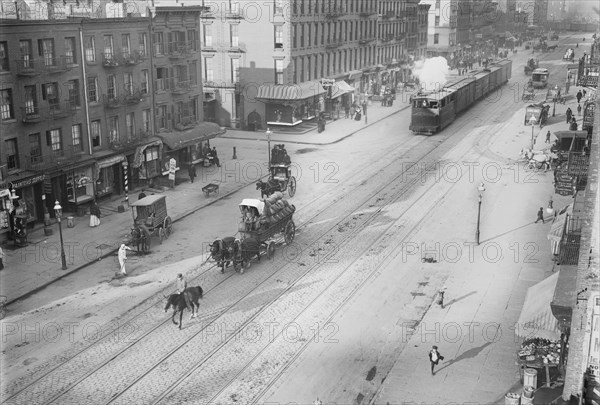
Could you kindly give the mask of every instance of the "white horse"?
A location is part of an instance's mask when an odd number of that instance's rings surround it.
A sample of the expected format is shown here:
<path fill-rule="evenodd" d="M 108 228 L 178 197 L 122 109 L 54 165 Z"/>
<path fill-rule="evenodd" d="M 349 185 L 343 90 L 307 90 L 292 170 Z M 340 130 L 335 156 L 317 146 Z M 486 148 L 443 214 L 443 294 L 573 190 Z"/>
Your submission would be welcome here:
<path fill-rule="evenodd" d="M 545 172 L 551 168 L 551 163 L 558 157 L 555 153 L 550 153 L 546 150 L 541 150 L 521 149 L 521 158 L 527 160 L 527 169 L 541 169 L 543 166 Z"/>

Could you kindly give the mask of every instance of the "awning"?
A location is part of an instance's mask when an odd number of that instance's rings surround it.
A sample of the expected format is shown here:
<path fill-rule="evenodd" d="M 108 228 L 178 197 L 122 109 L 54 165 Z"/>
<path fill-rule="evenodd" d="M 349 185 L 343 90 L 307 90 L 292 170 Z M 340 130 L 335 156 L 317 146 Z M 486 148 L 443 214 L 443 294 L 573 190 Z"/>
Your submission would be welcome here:
<path fill-rule="evenodd" d="M 215 123 L 209 122 L 203 122 L 188 131 L 164 133 L 156 135 L 172 150 L 177 150 L 215 137 L 218 135 L 225 133 L 225 130 Z"/>
<path fill-rule="evenodd" d="M 351 93 L 353 93 L 355 89 L 346 82 L 342 80 L 335 83 L 332 87 L 332 91 L 331 98 L 333 99 L 338 97 L 344 94 Z"/>
<path fill-rule="evenodd" d="M 548 239 L 554 242 L 559 243 L 562 238 L 565 228 L 565 222 L 568 216 L 571 216 L 573 209 L 571 204 L 562 209 L 558 214 L 554 222 L 551 227 L 550 231 L 548 235 Z"/>
<path fill-rule="evenodd" d="M 310 81 L 298 84 L 282 85 L 261 85 L 258 89 L 256 98 L 266 100 L 292 101 L 297 100 L 302 100 L 323 94 L 326 92 L 319 81 Z"/>
<path fill-rule="evenodd" d="M 213 89 L 213 91 L 207 91 L 205 88 L 204 95 L 204 102 L 209 102 L 216 101 L 216 93 Z"/>
<path fill-rule="evenodd" d="M 557 284 L 554 293 L 553 299 L 551 303 L 551 309 L 555 318 L 559 320 L 560 326 L 565 328 L 569 328 L 571 323 L 573 307 L 576 305 L 576 295 L 577 265 L 562 265 L 560 268 Z"/>
<path fill-rule="evenodd" d="M 363 73 L 362 70 L 353 70 L 348 73 L 348 79 L 350 80 L 355 79 L 361 77 Z"/>
<path fill-rule="evenodd" d="M 144 160 L 144 151 L 149 147 L 155 146 L 159 146 L 159 148 L 162 148 L 163 142 L 158 138 L 154 137 L 152 141 L 144 145 L 140 146 L 137 147 L 134 156 L 134 160 L 132 164 L 132 167 L 137 168 L 139 168 Z"/>
<path fill-rule="evenodd" d="M 101 160 L 97 161 L 97 169 L 99 170 L 108 167 L 126 160 L 125 156 L 121 154 L 120 154 Z"/>
<path fill-rule="evenodd" d="M 557 272 L 544 280 L 528 289 L 523 307 L 518 321 L 515 325 L 515 332 L 517 336 L 524 338 L 532 338 L 537 337 L 552 340 L 557 340 L 561 337 L 557 319 L 553 316 L 551 308 L 551 303 L 553 299 L 559 273 Z"/>

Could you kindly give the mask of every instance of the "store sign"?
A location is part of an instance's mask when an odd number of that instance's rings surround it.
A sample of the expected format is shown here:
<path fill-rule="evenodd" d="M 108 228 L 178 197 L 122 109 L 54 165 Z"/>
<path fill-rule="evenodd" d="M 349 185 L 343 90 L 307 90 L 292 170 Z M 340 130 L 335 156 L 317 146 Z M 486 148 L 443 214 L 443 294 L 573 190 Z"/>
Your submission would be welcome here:
<path fill-rule="evenodd" d="M 575 178 L 564 172 L 558 172 L 556 176 L 555 187 L 555 193 L 564 196 L 569 196 L 574 194 Z"/>
<path fill-rule="evenodd" d="M 13 188 L 16 189 L 26 187 L 43 181 L 45 177 L 45 174 L 40 174 L 42 175 L 38 175 L 18 181 L 13 181 L 12 184 Z"/>

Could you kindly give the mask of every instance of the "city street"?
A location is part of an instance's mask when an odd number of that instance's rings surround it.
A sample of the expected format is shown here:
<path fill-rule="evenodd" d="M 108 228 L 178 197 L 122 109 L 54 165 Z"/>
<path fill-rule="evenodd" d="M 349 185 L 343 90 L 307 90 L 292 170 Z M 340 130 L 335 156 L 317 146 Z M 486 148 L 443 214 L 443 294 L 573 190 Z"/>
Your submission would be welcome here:
<path fill-rule="evenodd" d="M 527 79 L 522 69 L 530 54 L 518 48 L 510 82 L 460 116 L 452 125 L 433 137 L 417 136 L 409 132 L 410 110 L 394 106 L 397 112 L 360 130 L 364 123 L 337 122 L 329 127 L 341 142 L 286 143 L 299 185 L 290 203 L 295 205 L 296 238 L 289 247 L 279 242 L 274 259 L 255 262 L 241 275 L 229 268 L 223 275 L 207 258 L 207 245 L 217 238 L 235 235 L 240 217 L 239 203 L 245 198 L 260 198 L 254 182 L 266 173 L 267 143 L 231 134 L 213 141 L 223 157 L 222 169 L 193 184 L 186 182 L 177 186 L 190 211 L 182 210 L 171 237 L 145 257 L 130 256 L 125 279 L 114 277 L 118 267 L 115 256 L 104 258 L 7 307 L 2 323 L 3 347 L 2 358 L 3 400 L 13 404 L 52 403 L 312 403 L 318 396 L 324 404 L 469 402 L 502 403 L 505 394 L 520 384 L 514 356 L 519 346 L 513 332 L 527 289 L 555 271 L 547 238 L 551 221 L 534 224 L 536 211 L 553 194 L 552 171 L 525 171 L 518 152 L 530 145 L 531 127 L 522 125 L 526 103 L 519 99 Z M 200 285 L 205 290 L 198 318 L 190 319 L 187 311 L 180 331 L 164 312 L 165 296 L 175 291 L 176 273 L 184 273 L 190 286 Z M 564 36 L 557 51 L 537 55 L 541 66 L 550 69 L 550 82 L 564 85 L 566 70 L 562 51 L 576 40 Z M 229 194 L 196 211 L 207 179 L 222 179 Z M 539 148 L 547 133 L 566 129 L 564 111 L 577 105 L 571 97 L 543 129 L 534 128 Z M 427 352 L 436 343 L 446 359 L 431 376 Z M 484 182 L 481 210 L 481 245 L 474 244 L 479 196 L 477 186 Z M 112 213 L 122 225 L 114 235 L 117 245 L 131 221 L 131 213 Z M 433 303 L 435 295 L 445 286 L 447 303 L 443 309 Z M 554 196 L 555 208 L 568 204 L 572 198 Z M 423 256 L 435 257 L 436 263 L 422 263 Z M 229 159 L 235 145 L 241 158 Z M 543 101 L 546 91 L 539 91 L 536 101 Z"/>

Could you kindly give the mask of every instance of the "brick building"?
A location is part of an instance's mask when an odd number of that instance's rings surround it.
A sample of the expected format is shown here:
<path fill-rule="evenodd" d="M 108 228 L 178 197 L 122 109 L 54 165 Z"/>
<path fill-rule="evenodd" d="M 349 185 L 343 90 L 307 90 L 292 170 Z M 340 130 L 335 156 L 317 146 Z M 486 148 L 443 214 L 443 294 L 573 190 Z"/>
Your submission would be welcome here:
<path fill-rule="evenodd" d="M 415 55 L 415 59 L 421 60 L 426 58 L 427 46 L 428 26 L 428 22 L 429 10 L 431 6 L 430 4 L 421 3 L 418 5 L 417 40 L 417 50 Z"/>

